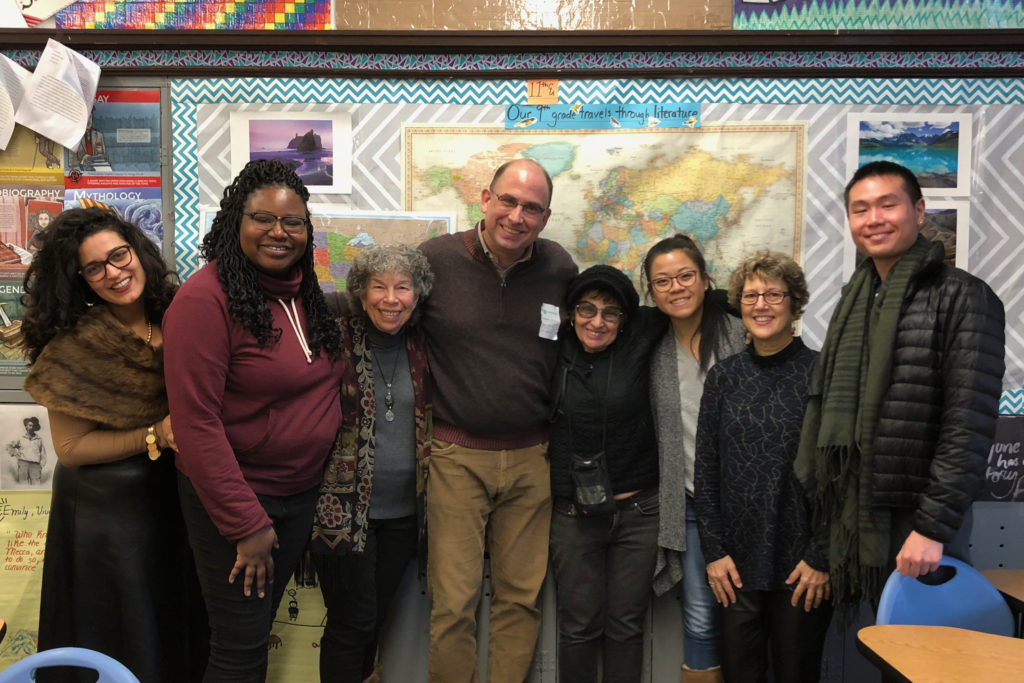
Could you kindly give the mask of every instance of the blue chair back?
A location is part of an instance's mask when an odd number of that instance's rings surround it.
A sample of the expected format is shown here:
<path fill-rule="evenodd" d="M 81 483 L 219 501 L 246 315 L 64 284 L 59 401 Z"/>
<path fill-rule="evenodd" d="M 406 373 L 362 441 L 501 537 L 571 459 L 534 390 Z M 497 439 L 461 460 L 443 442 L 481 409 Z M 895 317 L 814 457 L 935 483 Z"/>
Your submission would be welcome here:
<path fill-rule="evenodd" d="M 1014 620 L 1011 610 L 1002 595 L 984 576 L 972 567 L 955 558 L 944 556 L 936 572 L 917 578 L 905 577 L 894 571 L 887 581 L 880 600 L 876 623 L 948 626 L 1006 636 L 1014 636 Z"/>
<path fill-rule="evenodd" d="M 73 647 L 64 647 L 39 652 L 17 662 L 0 673 L 0 683 L 32 683 L 35 677 L 32 672 L 41 668 L 59 666 L 72 666 L 93 670 L 99 673 L 98 683 L 139 683 L 138 679 L 132 674 L 130 670 L 116 660 L 104 654 L 89 649 Z"/>

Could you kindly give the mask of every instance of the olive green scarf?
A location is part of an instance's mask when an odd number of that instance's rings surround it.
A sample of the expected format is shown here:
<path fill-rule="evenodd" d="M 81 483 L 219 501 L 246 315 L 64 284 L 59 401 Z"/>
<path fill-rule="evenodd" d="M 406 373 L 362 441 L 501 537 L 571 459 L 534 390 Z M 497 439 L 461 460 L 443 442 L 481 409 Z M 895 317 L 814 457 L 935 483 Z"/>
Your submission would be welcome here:
<path fill-rule="evenodd" d="M 872 259 L 865 259 L 856 269 L 834 313 L 812 380 L 795 470 L 810 500 L 813 527 L 819 541 L 828 551 L 833 598 L 837 610 L 845 617 L 853 616 L 862 600 L 877 600 L 890 568 L 890 511 L 886 508 L 872 507 L 870 492 L 874 469 L 873 452 L 875 433 L 883 400 L 890 385 L 894 347 L 901 310 L 912 279 L 921 270 L 935 244 L 920 238 L 894 266 L 875 293 L 876 273 Z"/>

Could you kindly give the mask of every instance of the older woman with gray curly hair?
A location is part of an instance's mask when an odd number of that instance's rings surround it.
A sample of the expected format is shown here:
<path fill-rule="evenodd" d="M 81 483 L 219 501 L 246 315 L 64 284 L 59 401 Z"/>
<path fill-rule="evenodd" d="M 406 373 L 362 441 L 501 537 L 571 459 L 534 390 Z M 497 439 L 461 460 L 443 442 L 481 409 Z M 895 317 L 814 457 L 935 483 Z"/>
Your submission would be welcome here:
<path fill-rule="evenodd" d="M 433 275 L 426 257 L 412 246 L 397 244 L 373 245 L 357 253 L 347 278 L 349 315 L 340 318 L 345 364 L 341 386 L 343 422 L 325 470 L 312 535 L 312 557 L 328 612 L 320 652 L 320 681 L 360 683 L 374 674 L 380 630 L 409 561 L 425 546 L 425 475 L 430 446 L 428 380 L 429 373 L 424 335 L 416 325 L 417 307 L 431 291 Z"/>
<path fill-rule="evenodd" d="M 811 536 L 807 500 L 792 468 L 799 442 L 811 374 L 818 353 L 805 347 L 793 328 L 808 301 L 808 288 L 801 267 L 784 254 L 763 251 L 744 260 L 730 278 L 730 301 L 739 309 L 751 343 L 747 350 L 718 362 L 707 374 L 697 428 L 695 476 L 695 502 L 709 585 L 722 607 L 722 672 L 726 681 L 766 680 L 769 656 L 776 681 L 810 682 L 819 680 L 823 643 L 832 612 L 827 558 Z"/>

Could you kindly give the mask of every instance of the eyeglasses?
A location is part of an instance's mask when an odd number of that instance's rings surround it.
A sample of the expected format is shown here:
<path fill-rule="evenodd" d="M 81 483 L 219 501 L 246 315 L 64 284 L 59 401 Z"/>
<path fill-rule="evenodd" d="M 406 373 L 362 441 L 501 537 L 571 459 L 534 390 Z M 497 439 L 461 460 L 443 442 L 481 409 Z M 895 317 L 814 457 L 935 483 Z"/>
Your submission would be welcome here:
<path fill-rule="evenodd" d="M 766 304 L 773 305 L 781 304 L 790 293 L 775 290 L 771 290 L 761 293 L 750 291 L 743 291 L 740 297 L 741 303 L 745 305 L 755 305 L 762 296 Z"/>
<path fill-rule="evenodd" d="M 600 313 L 603 320 L 610 324 L 618 324 L 624 319 L 625 315 L 623 311 L 616 307 L 608 307 L 601 309 L 589 302 L 580 302 L 574 308 L 576 314 L 579 318 L 587 320 L 592 319 Z"/>
<path fill-rule="evenodd" d="M 534 202 L 521 202 L 514 196 L 508 194 L 496 195 L 497 201 L 504 207 L 509 210 L 515 210 L 516 206 L 521 206 L 523 213 L 531 217 L 538 217 L 545 213 L 547 209 L 539 204 Z"/>
<path fill-rule="evenodd" d="M 651 280 L 651 285 L 654 290 L 660 292 L 668 291 L 672 286 L 673 281 L 684 287 L 692 285 L 697 279 L 698 271 L 694 270 L 687 270 L 677 274 L 673 277 L 661 277 Z"/>
<path fill-rule="evenodd" d="M 284 216 L 277 216 L 271 213 L 262 211 L 255 211 L 242 214 L 252 219 L 258 229 L 264 232 L 268 232 L 274 228 L 275 224 L 279 223 L 284 231 L 291 235 L 295 235 L 305 233 L 307 228 L 308 222 L 306 218 L 299 216 L 290 215 Z"/>
<path fill-rule="evenodd" d="M 86 264 L 81 267 L 78 272 L 88 281 L 92 282 L 101 280 L 105 277 L 107 265 L 111 265 L 119 269 L 125 268 L 132 263 L 133 258 L 132 253 L 132 249 L 128 244 L 115 249 L 109 253 L 107 258 L 101 261 L 94 261 Z"/>

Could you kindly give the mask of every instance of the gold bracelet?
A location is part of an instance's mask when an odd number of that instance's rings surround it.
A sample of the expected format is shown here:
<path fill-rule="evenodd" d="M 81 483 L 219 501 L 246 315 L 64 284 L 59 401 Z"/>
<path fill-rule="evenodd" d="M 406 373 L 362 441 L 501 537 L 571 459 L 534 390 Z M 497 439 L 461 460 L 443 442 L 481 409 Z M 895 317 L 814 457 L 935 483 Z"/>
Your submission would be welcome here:
<path fill-rule="evenodd" d="M 145 438 L 149 458 L 153 461 L 157 460 L 160 456 L 161 452 L 157 444 L 157 438 L 155 430 L 155 425 L 147 426 L 147 433 Z"/>

